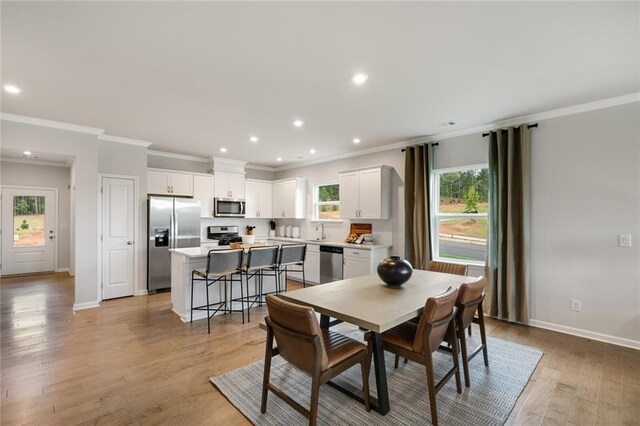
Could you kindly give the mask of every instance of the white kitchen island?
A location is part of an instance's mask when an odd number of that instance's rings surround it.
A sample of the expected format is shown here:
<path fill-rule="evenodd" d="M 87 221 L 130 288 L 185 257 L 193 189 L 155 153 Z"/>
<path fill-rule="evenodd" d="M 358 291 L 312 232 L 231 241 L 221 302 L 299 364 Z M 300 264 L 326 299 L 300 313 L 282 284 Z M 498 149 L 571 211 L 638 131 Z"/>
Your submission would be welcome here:
<path fill-rule="evenodd" d="M 172 310 L 179 316 L 182 321 L 187 322 L 191 321 L 191 274 L 194 269 L 206 269 L 207 255 L 210 250 L 222 250 L 229 249 L 229 246 L 213 247 L 198 247 L 175 249 L 171 249 L 171 299 L 173 306 Z M 206 304 L 205 282 L 197 282 L 194 288 L 194 306 L 200 306 Z M 213 285 L 209 295 L 210 299 L 209 303 L 221 302 L 224 298 L 224 281 Z M 275 291 L 275 277 L 264 275 L 263 280 L 263 293 L 269 293 Z M 233 298 L 239 298 L 241 294 L 239 281 L 233 281 Z M 256 280 L 252 278 L 249 282 L 249 290 L 251 296 L 257 294 Z M 206 319 L 206 311 L 197 310 L 193 314 L 193 320 Z M 239 310 L 240 302 L 234 302 L 233 308 Z M 228 283 L 227 290 L 228 296 L 231 284 Z M 233 315 L 241 315 L 239 311 Z"/>

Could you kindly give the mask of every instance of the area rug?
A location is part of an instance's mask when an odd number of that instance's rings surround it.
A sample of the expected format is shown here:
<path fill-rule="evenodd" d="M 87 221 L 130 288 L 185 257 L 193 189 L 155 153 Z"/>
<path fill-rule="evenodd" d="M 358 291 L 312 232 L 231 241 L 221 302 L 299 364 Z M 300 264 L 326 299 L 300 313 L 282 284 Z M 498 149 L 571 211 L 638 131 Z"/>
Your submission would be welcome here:
<path fill-rule="evenodd" d="M 437 394 L 438 421 L 442 425 L 500 425 L 504 424 L 543 354 L 540 350 L 493 338 L 488 338 L 489 367 L 484 366 L 482 355 L 478 354 L 470 363 L 471 387 L 466 389 L 462 377 L 463 393 L 457 394 L 454 377 Z M 393 369 L 393 354 L 385 354 L 391 410 L 387 415 L 383 416 L 373 411 L 367 414 L 363 405 L 327 385 L 323 385 L 320 390 L 318 417 L 318 425 L 418 425 L 431 424 L 425 370 L 423 366 L 410 362 L 406 365 L 401 362 L 398 369 Z M 263 375 L 263 360 L 209 379 L 248 420 L 257 425 L 305 425 L 309 422 L 303 416 L 270 392 L 266 414 L 260 414 L 261 386 Z M 307 375 L 292 367 L 279 357 L 272 359 L 271 381 L 304 407 L 309 407 L 311 380 Z M 450 356 L 436 352 L 434 359 L 436 380 L 444 375 L 451 362 Z M 357 386 L 361 385 L 360 366 L 355 366 L 339 376 L 337 381 L 344 380 Z M 376 395 L 373 373 L 370 382 L 372 396 Z M 469 347 L 478 343 L 475 334 Z"/>

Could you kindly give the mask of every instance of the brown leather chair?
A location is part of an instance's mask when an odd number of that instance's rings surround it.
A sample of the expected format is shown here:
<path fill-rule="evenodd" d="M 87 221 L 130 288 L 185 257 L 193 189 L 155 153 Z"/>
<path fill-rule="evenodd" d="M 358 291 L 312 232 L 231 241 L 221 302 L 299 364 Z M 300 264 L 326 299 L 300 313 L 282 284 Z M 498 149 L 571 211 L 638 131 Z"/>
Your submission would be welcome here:
<path fill-rule="evenodd" d="M 482 277 L 474 282 L 462 284 L 458 290 L 458 297 L 456 303 L 457 310 L 456 319 L 457 335 L 460 341 L 465 382 L 466 387 L 470 387 L 469 369 L 468 362 L 481 351 L 483 352 L 484 362 L 485 366 L 488 366 L 488 355 L 484 319 L 482 303 L 485 297 L 484 290 L 486 283 L 486 278 Z M 464 330 L 470 327 L 472 323 L 478 324 L 480 329 L 481 345 L 468 354 L 466 337 Z"/>
<path fill-rule="evenodd" d="M 426 366 L 426 372 L 432 423 L 437 426 L 436 393 L 442 388 L 451 377 L 455 376 L 457 392 L 462 393 L 458 357 L 458 351 L 454 316 L 456 311 L 455 305 L 458 294 L 458 289 L 449 288 L 444 294 L 436 297 L 431 297 L 427 300 L 418 324 L 411 322 L 406 322 L 387 331 L 382 334 L 384 350 L 396 354 L 396 369 L 398 356 L 401 356 Z M 453 366 L 437 384 L 435 382 L 432 353 L 439 349 L 441 343 L 446 340 L 451 346 L 451 351 L 442 351 L 452 356 Z M 369 333 L 365 334 L 366 340 L 371 341 Z"/>
<path fill-rule="evenodd" d="M 321 329 L 313 309 L 288 302 L 269 294 L 266 298 L 269 315 L 265 319 L 267 327 L 267 336 L 262 393 L 261 412 L 266 413 L 268 391 L 271 391 L 307 418 L 310 425 L 315 425 L 316 421 L 320 386 L 358 363 L 361 365 L 363 384 L 363 397 L 366 410 L 370 412 L 370 400 L 368 380 L 371 360 L 370 352 L 366 345 L 332 331 Z M 271 362 L 271 358 L 278 354 L 291 364 L 312 377 L 312 385 L 310 409 L 307 410 L 288 396 L 281 390 L 269 382 Z M 278 347 L 273 349 L 274 336 Z"/>
<path fill-rule="evenodd" d="M 435 272 L 447 273 L 452 274 L 466 276 L 468 271 L 468 266 L 466 265 L 437 261 L 430 261 L 427 269 L 430 271 Z"/>

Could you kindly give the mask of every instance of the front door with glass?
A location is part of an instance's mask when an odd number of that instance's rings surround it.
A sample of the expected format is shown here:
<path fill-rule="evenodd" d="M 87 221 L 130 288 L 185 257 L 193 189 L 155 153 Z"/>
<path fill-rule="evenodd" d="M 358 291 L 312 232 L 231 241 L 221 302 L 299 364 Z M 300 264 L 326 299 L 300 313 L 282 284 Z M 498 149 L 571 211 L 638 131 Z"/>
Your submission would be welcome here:
<path fill-rule="evenodd" d="M 55 248 L 56 198 L 56 190 L 23 188 L 3 187 L 2 192 L 2 275 L 22 274 L 53 271 L 55 267 Z"/>

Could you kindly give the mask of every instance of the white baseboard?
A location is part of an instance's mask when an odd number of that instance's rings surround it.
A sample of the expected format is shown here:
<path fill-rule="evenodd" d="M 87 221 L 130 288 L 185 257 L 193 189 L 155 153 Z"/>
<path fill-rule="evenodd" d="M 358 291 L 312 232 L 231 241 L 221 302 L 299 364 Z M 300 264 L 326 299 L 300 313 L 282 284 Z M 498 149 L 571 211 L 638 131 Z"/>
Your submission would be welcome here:
<path fill-rule="evenodd" d="M 548 322 L 530 319 L 529 324 L 534 327 L 555 331 L 567 334 L 590 339 L 638 350 L 640 350 L 640 341 L 633 340 L 585 330 Z"/>
<path fill-rule="evenodd" d="M 78 303 L 74 303 L 73 308 L 74 311 L 92 308 L 96 308 L 100 306 L 98 301 L 91 301 L 93 302 Z"/>
<path fill-rule="evenodd" d="M 58 268 L 57 267 L 56 272 L 66 272 L 70 274 L 68 275 L 72 275 L 70 273 L 70 269 L 68 268 Z"/>
<path fill-rule="evenodd" d="M 134 296 L 139 296 L 148 295 L 148 291 L 145 289 L 143 290 L 137 290 L 134 292 Z"/>

